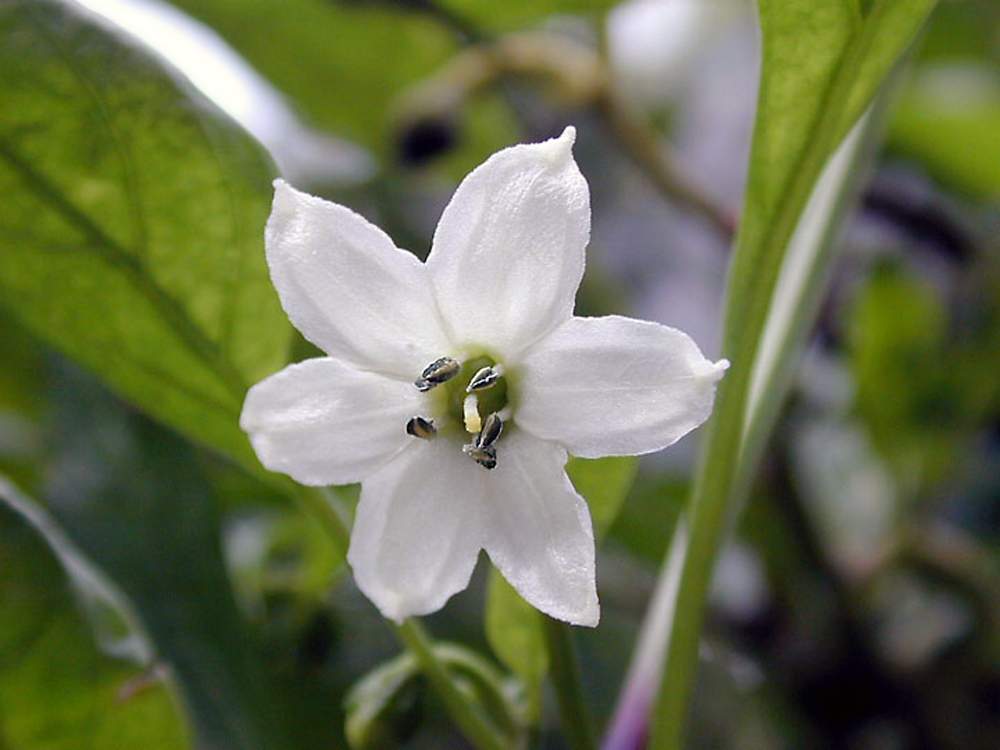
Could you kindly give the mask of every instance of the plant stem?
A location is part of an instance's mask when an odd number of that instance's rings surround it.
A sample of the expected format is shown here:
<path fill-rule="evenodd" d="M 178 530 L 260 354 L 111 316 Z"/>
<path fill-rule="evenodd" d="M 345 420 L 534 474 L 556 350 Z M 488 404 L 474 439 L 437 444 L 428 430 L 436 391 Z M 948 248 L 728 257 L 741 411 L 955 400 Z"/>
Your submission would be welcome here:
<path fill-rule="evenodd" d="M 461 690 L 445 666 L 435 654 L 431 646 L 431 640 L 423 627 L 416 619 L 410 618 L 395 626 L 396 634 L 416 659 L 423 672 L 444 703 L 449 713 L 463 733 L 474 745 L 482 750 L 505 750 L 509 744 L 498 731 L 469 700 L 467 694 Z"/>
<path fill-rule="evenodd" d="M 594 750 L 596 745 L 588 711 L 581 690 L 580 669 L 570 627 L 564 623 L 543 615 L 543 624 L 549 653 L 551 673 L 550 677 L 556 692 L 557 701 L 564 735 L 570 747 L 574 750 Z"/>
<path fill-rule="evenodd" d="M 480 750 L 504 750 L 507 746 L 500 732 L 481 715 L 466 693 L 461 690 L 450 673 L 434 652 L 428 635 L 418 620 L 411 618 L 394 627 L 397 637 L 416 659 L 434 689 L 438 693 L 455 723 L 470 741 Z M 334 488 L 320 488 L 297 485 L 298 489 L 297 497 L 305 511 L 318 521 L 333 540 L 342 554 L 346 555 L 350 539 L 349 521 Z"/>
<path fill-rule="evenodd" d="M 763 423 L 747 424 L 754 370 L 782 264 L 799 221 L 827 161 L 850 124 L 844 121 L 853 94 L 852 85 L 880 27 L 873 19 L 888 7 L 885 2 L 877 4 L 852 42 L 847 46 L 828 86 L 811 136 L 762 236 L 741 230 L 731 268 L 726 295 L 724 352 L 734 364 L 721 385 L 689 506 L 690 540 L 683 567 L 673 623 L 653 722 L 652 747 L 658 750 L 680 750 L 695 674 L 705 600 L 718 550 L 731 521 L 746 492 L 762 445 L 773 422 L 768 415 Z M 755 417 L 773 412 L 773 407 L 753 410 Z M 753 450 L 747 451 L 747 433 L 753 435 Z"/>

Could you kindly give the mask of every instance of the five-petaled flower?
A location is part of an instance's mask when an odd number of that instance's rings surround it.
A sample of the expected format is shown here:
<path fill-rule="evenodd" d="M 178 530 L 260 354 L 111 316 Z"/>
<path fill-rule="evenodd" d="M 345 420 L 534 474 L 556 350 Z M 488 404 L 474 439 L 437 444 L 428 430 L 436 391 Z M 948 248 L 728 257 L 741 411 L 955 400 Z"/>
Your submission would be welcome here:
<path fill-rule="evenodd" d="M 279 179 L 266 235 L 266 251 L 272 279 L 293 325 L 329 356 L 293 364 L 251 388 L 240 420 L 264 466 L 310 485 L 363 483 L 348 555 L 359 588 L 392 620 L 434 611 L 467 585 L 481 548 L 528 603 L 556 618 L 591 627 L 599 620 L 593 533 L 588 508 L 564 472 L 569 453 L 583 457 L 644 454 L 672 444 L 707 419 L 726 361 L 709 362 L 686 334 L 658 324 L 616 316 L 573 317 L 575 295 L 582 278 L 590 227 L 589 189 L 571 154 L 576 131 L 568 127 L 559 139 L 501 150 L 466 177 L 443 213 L 426 263 L 396 246 L 387 235 L 349 209 L 297 191 Z"/>

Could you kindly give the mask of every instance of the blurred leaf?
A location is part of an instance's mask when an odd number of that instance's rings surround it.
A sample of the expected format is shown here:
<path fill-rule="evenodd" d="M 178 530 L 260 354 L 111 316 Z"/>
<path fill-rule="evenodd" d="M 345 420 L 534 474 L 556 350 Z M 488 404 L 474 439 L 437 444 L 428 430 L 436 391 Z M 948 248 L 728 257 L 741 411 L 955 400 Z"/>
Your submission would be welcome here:
<path fill-rule="evenodd" d="M 0 287 L 4 303 L 34 332 L 100 374 L 122 394 L 169 425 L 242 461 L 248 467 L 258 466 L 236 422 L 246 386 L 284 364 L 291 330 L 269 283 L 261 240 L 270 200 L 270 164 L 256 142 L 183 85 L 158 60 L 120 38 L 106 26 L 50 0 L 16 0 L 0 6 L 0 83 L 6 100 L 0 126 L 0 185 L 7 196 L 0 210 Z"/>
<path fill-rule="evenodd" d="M 923 70 L 917 80 L 906 91 L 897 108 L 889 134 L 889 144 L 905 155 L 919 160 L 924 168 L 946 183 L 975 198 L 1000 200 L 1000 74 L 991 68 L 950 66 Z"/>
<path fill-rule="evenodd" d="M 529 719 L 533 724 L 539 720 L 541 710 L 542 684 L 549 667 L 548 653 L 543 629 L 542 614 L 525 601 L 520 596 L 495 568 L 491 567 L 488 585 L 484 627 L 487 639 L 496 656 L 524 683 L 528 708 Z"/>
<path fill-rule="evenodd" d="M 571 458 L 565 468 L 575 488 L 586 500 L 589 507 L 593 523 L 595 537 L 601 538 L 614 521 L 634 481 L 638 464 L 638 458 L 631 456 L 594 459 Z"/>
<path fill-rule="evenodd" d="M 72 542 L 44 509 L 21 492 L 0 474 L 0 502 L 17 515 L 43 539 L 60 563 L 90 623 L 99 644 L 104 652 L 120 658 L 127 658 L 141 665 L 148 666 L 152 655 L 148 642 L 142 634 L 130 605 L 120 591 Z"/>
<path fill-rule="evenodd" d="M 530 719 L 536 722 L 540 713 L 542 683 L 548 670 L 549 661 L 542 619 L 543 615 L 522 599 L 495 568 L 491 568 L 485 612 L 485 628 L 487 639 L 496 656 L 521 679 L 525 686 Z M 595 536 L 599 540 L 613 523 L 634 481 L 638 462 L 636 457 L 614 457 L 598 459 L 583 459 L 572 457 L 567 465 L 566 470 L 578 492 L 586 499 L 591 513 Z"/>
<path fill-rule="evenodd" d="M 6 474 L 23 486 L 33 486 L 37 472 L 36 459 L 42 448 L 40 431 L 37 422 L 43 412 L 45 380 L 41 354 L 37 342 L 0 307 L 0 368 L 0 472 Z"/>
<path fill-rule="evenodd" d="M 647 478 L 640 476 L 629 496 L 629 500 L 609 530 L 609 538 L 622 546 L 634 556 L 655 566 L 665 557 L 671 538 L 671 531 L 677 522 L 691 489 L 689 480 L 665 476 L 655 476 Z"/>
<path fill-rule="evenodd" d="M 618 4 L 621 0 L 534 0 L 530 2 L 483 3 L 476 0 L 440 0 L 440 5 L 453 11 L 482 29 L 495 32 L 512 31 L 543 24 L 553 16 L 578 16 L 594 22 L 599 22 L 603 13 Z"/>
<path fill-rule="evenodd" d="M 416 698 L 409 691 L 422 674 L 414 656 L 408 651 L 392 659 L 369 673 L 353 687 L 345 700 L 347 715 L 347 736 L 351 747 L 357 749 L 398 747 L 407 731 L 409 703 Z M 511 742 L 511 747 L 520 746 L 515 739 L 521 732 L 522 712 L 498 669 L 474 652 L 458 644 L 439 643 L 434 646 L 435 655 L 456 678 L 459 684 L 485 712 L 490 719 Z"/>
<path fill-rule="evenodd" d="M 462 104 L 459 111 L 437 112 L 430 130 L 436 136 L 406 138 L 403 133 L 405 99 L 415 85 L 439 71 L 459 51 L 463 36 L 456 28 L 471 29 L 477 37 L 541 22 L 551 12 L 579 12 L 591 17 L 611 2 L 590 3 L 564 2 L 442 5 L 384 1 L 316 0 L 173 0 L 173 4 L 210 26 L 293 101 L 311 123 L 371 149 L 389 167 L 402 151 L 420 152 L 442 137 L 448 144 L 434 165 L 434 177 L 446 176 L 457 180 L 494 152 L 518 139 L 517 122 L 511 111 L 511 97 L 484 90 Z M 424 249 L 419 243 L 406 242 L 418 254 Z M 395 176 L 391 169 L 385 175 L 391 182 Z"/>
<path fill-rule="evenodd" d="M 0 747 L 22 750 L 117 750 L 140 747 L 149 750 L 179 750 L 190 747 L 186 728 L 171 697 L 158 678 L 150 681 L 137 669 L 102 655 L 93 643 L 86 624 L 76 610 L 62 570 L 37 533 L 5 507 L 0 507 Z"/>
<path fill-rule="evenodd" d="M 165 430 L 125 410 L 87 378 L 70 370 L 59 375 L 53 432 L 49 439 L 53 454 L 45 496 L 53 519 L 77 548 L 124 594 L 155 651 L 157 660 L 169 668 L 191 720 L 199 748 L 244 749 L 283 747 L 280 708 L 282 697 L 267 688 L 257 646 L 236 606 L 220 547 L 221 531 L 213 497 L 189 446 Z"/>
<path fill-rule="evenodd" d="M 398 742 L 400 733 L 394 725 L 401 714 L 407 713 L 405 704 L 413 700 L 413 695 L 405 690 L 419 673 L 419 668 L 414 658 L 407 652 L 374 669 L 355 685 L 345 699 L 346 720 L 345 731 L 349 745 L 356 750 L 389 747 Z"/>
<path fill-rule="evenodd" d="M 984 420 L 989 419 L 991 404 L 995 404 L 1000 391 L 995 374 L 998 351 L 994 317 L 981 332 L 958 340 L 950 331 L 944 305 L 932 287 L 892 266 L 880 269 L 869 278 L 852 305 L 849 322 L 850 359 L 857 388 L 855 404 L 879 453 L 888 459 L 908 496 L 941 480 Z"/>
<path fill-rule="evenodd" d="M 342 3 L 335 0 L 284 0 L 278 4 L 270 0 L 174 0 L 174 4 L 211 26 L 265 76 L 290 97 L 316 125 L 384 153 L 389 106 L 398 93 L 442 64 L 457 47 L 452 34 L 439 24 L 420 14 L 399 12 L 386 3 Z"/>

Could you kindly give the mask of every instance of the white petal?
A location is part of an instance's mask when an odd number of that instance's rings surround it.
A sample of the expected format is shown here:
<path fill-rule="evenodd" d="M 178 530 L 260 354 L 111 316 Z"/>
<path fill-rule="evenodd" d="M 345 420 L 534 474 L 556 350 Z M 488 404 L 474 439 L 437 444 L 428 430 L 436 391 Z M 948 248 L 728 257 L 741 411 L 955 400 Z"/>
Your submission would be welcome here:
<path fill-rule="evenodd" d="M 486 472 L 463 455 L 457 443 L 440 437 L 411 446 L 377 473 L 364 481 L 348 554 L 358 586 L 386 617 L 398 622 L 409 616 L 426 614 L 440 609 L 451 596 L 467 587 L 481 547 L 481 510 L 482 486 Z"/>
<path fill-rule="evenodd" d="M 457 344 L 482 344 L 492 346 L 498 354 L 509 358 L 572 315 L 575 294 L 583 274 L 585 249 L 590 233 L 589 189 L 571 154 L 575 131 L 568 127 L 561 137 L 538 144 L 518 145 L 496 153 L 464 179 L 441 217 L 427 264 L 436 289 L 445 324 Z"/>
<path fill-rule="evenodd" d="M 583 457 L 641 454 L 659 450 L 674 443 L 709 417 L 713 405 L 715 386 L 729 364 L 724 360 L 714 363 L 706 360 L 693 340 L 681 331 L 654 323 L 617 316 L 595 318 L 573 318 L 536 345 L 526 356 L 520 367 L 518 425 L 541 438 L 557 441 L 573 454 Z"/>
<path fill-rule="evenodd" d="M 266 231 L 266 250 L 271 276 L 287 315 L 304 336 L 330 355 L 367 369 L 386 373 L 412 381 L 430 361 L 447 353 L 450 347 L 441 329 L 433 294 L 424 265 L 413 255 L 397 248 L 386 234 L 347 208 L 298 191 L 276 179 L 274 203 Z"/>
<path fill-rule="evenodd" d="M 485 519 L 485 546 L 491 560 L 526 601 L 551 616 L 577 625 L 596 626 L 600 615 L 595 582 L 595 546 L 588 506 L 573 487 L 564 470 L 568 455 L 560 446 L 539 440 L 521 430 L 514 430 L 497 444 L 498 464 L 488 477 L 488 493 L 483 510 Z"/>
<path fill-rule="evenodd" d="M 405 426 L 410 417 L 426 412 L 425 399 L 411 384 L 374 373 L 359 370 L 350 365 L 328 358 L 318 358 L 289 366 L 252 387 L 247 394 L 240 421 L 241 427 L 247 432 L 260 460 L 267 469 L 288 474 L 301 483 L 311 485 L 344 484 L 358 481 L 378 469 L 415 438 L 405 434 Z"/>

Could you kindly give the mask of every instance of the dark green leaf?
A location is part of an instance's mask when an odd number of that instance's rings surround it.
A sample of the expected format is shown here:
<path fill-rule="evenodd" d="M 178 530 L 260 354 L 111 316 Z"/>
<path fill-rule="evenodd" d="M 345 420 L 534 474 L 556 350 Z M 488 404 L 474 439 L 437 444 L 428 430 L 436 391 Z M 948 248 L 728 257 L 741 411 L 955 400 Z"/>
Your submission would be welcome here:
<path fill-rule="evenodd" d="M 488 586 L 484 625 L 487 639 L 496 656 L 521 680 L 525 687 L 529 718 L 533 722 L 537 722 L 540 716 L 541 704 L 541 688 L 549 667 L 548 653 L 543 630 L 542 614 L 525 601 L 520 596 L 495 568 L 491 568 Z"/>
<path fill-rule="evenodd" d="M 147 750 L 179 750 L 190 747 L 184 723 L 160 678 L 151 679 L 137 668 L 102 654 L 93 642 L 86 623 L 74 607 L 71 591 L 54 555 L 24 518 L 0 502 L 0 718 L 0 747 L 22 750 L 116 750 L 141 747 Z M 9 487 L 2 494 L 9 496 Z"/>
<path fill-rule="evenodd" d="M 595 537 L 600 539 L 613 523 L 635 479 L 638 462 L 636 457 L 626 456 L 595 459 L 572 458 L 567 465 L 566 470 L 575 488 L 587 501 L 593 522 Z"/>
<path fill-rule="evenodd" d="M 485 613 L 485 626 L 487 639 L 498 658 L 522 680 L 526 689 L 530 717 L 534 722 L 539 716 L 542 683 L 548 670 L 549 661 L 543 627 L 542 615 L 523 599 L 503 578 L 496 569 L 491 569 Z M 616 457 L 597 459 L 582 459 L 573 457 L 569 462 L 566 469 L 576 489 L 588 501 L 596 537 L 601 538 L 614 521 L 634 480 L 638 462 L 635 457 Z"/>
<path fill-rule="evenodd" d="M 124 396 L 167 424 L 256 468 L 257 463 L 236 423 L 245 387 L 284 364 L 291 330 L 268 281 L 261 242 L 270 199 L 270 164 L 257 143 L 175 77 L 160 61 L 68 5 L 47 1 L 16 0 L 0 6 L 0 85 L 5 95 L 0 130 L 0 186 L 7 197 L 0 208 L 0 289 L 4 303 L 34 332 L 101 375 Z"/>
<path fill-rule="evenodd" d="M 123 408 L 87 379 L 71 371 L 60 375 L 54 430 L 49 440 L 54 456 L 45 495 L 51 515 L 75 547 L 123 593 L 154 650 L 156 660 L 164 664 L 174 678 L 201 748 L 282 748 L 279 708 L 281 697 L 267 688 L 257 645 L 236 606 L 221 551 L 221 532 L 215 501 L 190 447 L 167 431 Z"/>
<path fill-rule="evenodd" d="M 357 749 L 397 747 L 408 723 L 405 713 L 414 699 L 414 682 L 422 675 L 413 653 L 403 653 L 370 672 L 353 687 L 344 702 L 347 713 L 346 734 L 351 747 Z M 522 722 L 521 711 L 499 672 L 494 666 L 472 651 L 458 644 L 440 643 L 434 646 L 436 656 L 504 734 L 511 738 L 519 734 Z M 512 747 L 520 744 L 512 740 Z"/>

